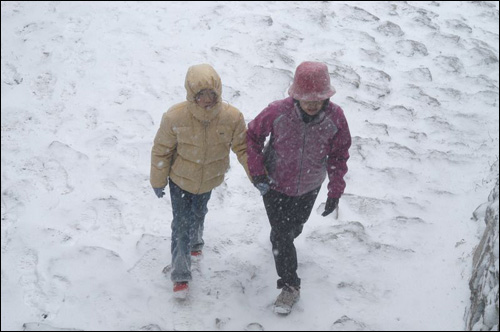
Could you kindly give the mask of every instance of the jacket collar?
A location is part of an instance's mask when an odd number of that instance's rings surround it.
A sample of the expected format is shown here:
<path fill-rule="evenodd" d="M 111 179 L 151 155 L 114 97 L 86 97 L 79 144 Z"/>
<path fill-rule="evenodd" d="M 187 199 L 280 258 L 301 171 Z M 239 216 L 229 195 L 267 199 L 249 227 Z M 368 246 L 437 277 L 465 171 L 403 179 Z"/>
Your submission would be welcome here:
<path fill-rule="evenodd" d="M 326 115 L 325 112 L 325 108 L 324 106 L 314 118 L 313 120 L 305 124 L 316 124 L 320 123 L 324 120 Z M 294 110 L 293 112 L 297 119 L 305 123 L 302 118 L 302 113 L 301 115 L 302 109 L 301 111 L 299 104 L 294 102 Z"/>
<path fill-rule="evenodd" d="M 207 110 L 199 106 L 194 102 L 188 102 L 188 111 L 198 120 L 204 123 L 207 123 L 211 121 L 216 118 L 219 114 L 223 106 L 221 102 L 219 102 L 214 106 L 210 109 Z"/>

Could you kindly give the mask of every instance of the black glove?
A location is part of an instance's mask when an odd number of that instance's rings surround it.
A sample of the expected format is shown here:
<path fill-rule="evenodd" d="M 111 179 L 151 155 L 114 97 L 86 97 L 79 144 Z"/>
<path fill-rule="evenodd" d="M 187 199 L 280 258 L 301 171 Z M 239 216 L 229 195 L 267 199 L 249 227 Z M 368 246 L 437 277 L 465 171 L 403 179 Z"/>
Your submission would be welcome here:
<path fill-rule="evenodd" d="M 330 214 L 338 207 L 339 199 L 340 198 L 334 198 L 328 197 L 326 203 L 324 213 L 323 211 L 322 216 L 326 216 Z"/>
<path fill-rule="evenodd" d="M 263 174 L 265 175 L 260 175 L 252 177 L 253 183 L 255 187 L 259 190 L 262 196 L 264 196 L 270 189 L 270 181 L 267 175 Z"/>
<path fill-rule="evenodd" d="M 162 198 L 165 194 L 164 189 L 166 188 L 162 187 L 164 188 L 153 188 L 154 191 L 158 198 Z"/>

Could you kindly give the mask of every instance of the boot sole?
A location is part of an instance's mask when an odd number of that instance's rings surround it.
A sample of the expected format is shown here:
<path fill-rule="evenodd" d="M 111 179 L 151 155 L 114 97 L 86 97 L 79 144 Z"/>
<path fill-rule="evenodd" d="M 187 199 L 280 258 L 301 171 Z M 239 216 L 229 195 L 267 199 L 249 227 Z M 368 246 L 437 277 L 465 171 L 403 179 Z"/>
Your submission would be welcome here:
<path fill-rule="evenodd" d="M 279 306 L 275 306 L 274 308 L 274 312 L 277 314 L 284 315 L 289 315 L 292 310 L 291 306 L 290 308 L 288 308 Z"/>
<path fill-rule="evenodd" d="M 174 298 L 179 300 L 183 300 L 187 298 L 188 294 L 188 290 L 186 289 L 187 290 L 178 291 L 174 292 L 173 295 Z"/>

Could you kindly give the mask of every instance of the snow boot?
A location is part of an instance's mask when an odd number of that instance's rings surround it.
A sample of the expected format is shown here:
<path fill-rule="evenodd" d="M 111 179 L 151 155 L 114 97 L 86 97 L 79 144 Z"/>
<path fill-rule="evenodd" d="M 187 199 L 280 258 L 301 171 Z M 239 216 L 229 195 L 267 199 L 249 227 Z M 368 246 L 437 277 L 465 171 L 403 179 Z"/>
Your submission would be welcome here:
<path fill-rule="evenodd" d="M 300 287 L 296 287 L 285 285 L 282 289 L 282 291 L 277 298 L 274 304 L 274 312 L 278 314 L 287 315 L 291 312 L 293 306 L 298 300 L 300 296 Z"/>
<path fill-rule="evenodd" d="M 187 296 L 189 288 L 189 286 L 188 282 L 174 282 L 173 293 L 174 291 L 174 297 L 178 299 L 185 299 Z"/>

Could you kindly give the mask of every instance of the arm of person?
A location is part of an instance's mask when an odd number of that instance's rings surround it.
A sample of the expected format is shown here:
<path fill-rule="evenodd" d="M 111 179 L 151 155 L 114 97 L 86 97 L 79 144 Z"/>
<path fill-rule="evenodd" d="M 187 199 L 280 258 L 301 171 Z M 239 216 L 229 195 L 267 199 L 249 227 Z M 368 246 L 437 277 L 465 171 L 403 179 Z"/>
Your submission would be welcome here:
<path fill-rule="evenodd" d="M 243 115 L 240 113 L 237 121 L 235 130 L 233 136 L 231 148 L 236 155 L 241 165 L 243 166 L 248 177 L 251 178 L 248 168 L 248 164 L 247 160 L 248 158 L 247 153 L 246 130 L 246 126 Z"/>
<path fill-rule="evenodd" d="M 329 178 L 328 191 L 328 198 L 340 198 L 343 193 L 346 186 L 344 179 L 344 177 L 348 170 L 347 161 L 349 158 L 349 149 L 351 145 L 351 137 L 348 125 L 342 109 L 338 107 L 334 122 L 336 125 L 338 130 L 333 139 L 331 152 L 328 154 L 327 165 L 327 169 Z"/>
<path fill-rule="evenodd" d="M 278 115 L 277 110 L 270 105 L 266 108 L 253 120 L 249 123 L 246 138 L 247 143 L 248 165 L 250 175 L 253 177 L 266 174 L 266 171 L 264 163 L 264 157 L 263 150 L 266 139 L 272 131 L 273 123 Z"/>
<path fill-rule="evenodd" d="M 177 138 L 173 129 L 172 121 L 169 118 L 168 113 L 165 113 L 162 118 L 160 127 L 155 137 L 151 155 L 151 161 L 150 182 L 153 188 L 164 188 L 168 183 L 168 179 L 171 167 L 172 159 L 177 147 Z"/>

